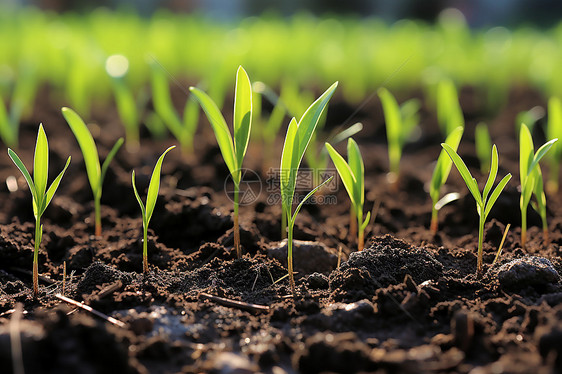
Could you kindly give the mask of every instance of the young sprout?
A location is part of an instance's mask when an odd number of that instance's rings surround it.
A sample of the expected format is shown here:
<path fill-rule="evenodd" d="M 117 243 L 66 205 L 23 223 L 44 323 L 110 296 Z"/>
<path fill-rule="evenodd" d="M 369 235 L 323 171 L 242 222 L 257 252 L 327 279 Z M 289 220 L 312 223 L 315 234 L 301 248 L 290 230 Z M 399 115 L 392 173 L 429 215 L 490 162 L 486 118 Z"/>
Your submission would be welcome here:
<path fill-rule="evenodd" d="M 535 195 L 537 208 L 542 220 L 544 237 L 546 243 L 548 240 L 548 227 L 546 219 L 546 198 L 544 193 L 542 175 L 539 164 L 539 162 L 558 139 L 553 139 L 547 142 L 543 145 L 534 154 L 533 142 L 530 130 L 524 123 L 520 128 L 520 169 L 521 191 L 520 205 L 521 215 L 521 244 L 524 249 L 527 237 L 527 208 L 533 194 Z"/>
<path fill-rule="evenodd" d="M 4 102 L 0 96 L 0 138 L 5 145 L 12 147 L 18 147 L 19 118 L 19 114 L 17 110 L 12 110 L 9 114 L 4 103 Z"/>
<path fill-rule="evenodd" d="M 293 230 L 296 217 L 306 200 L 312 196 L 319 188 L 330 181 L 334 177 L 331 177 L 319 185 L 306 195 L 304 199 L 300 202 L 294 212 L 292 209 L 298 170 L 311 138 L 315 131 L 319 120 L 336 88 L 338 83 L 336 82 L 325 91 L 305 112 L 298 123 L 293 116 L 288 128 L 283 148 L 280 167 L 280 186 L 282 206 L 284 214 L 282 219 L 286 219 L 288 255 L 288 271 L 292 295 L 295 295 L 295 284 L 294 280 L 292 251 L 293 245 Z"/>
<path fill-rule="evenodd" d="M 138 192 L 135 183 L 135 171 L 132 172 L 132 184 L 135 196 L 139 204 L 141 209 L 143 228 L 143 273 L 148 273 L 147 236 L 148 226 L 154 210 L 160 185 L 160 177 L 162 164 L 166 154 L 176 146 L 172 146 L 167 149 L 164 152 L 159 158 L 154 168 L 149 184 L 146 201 L 144 206 Z"/>
<path fill-rule="evenodd" d="M 490 151 L 492 147 L 491 137 L 490 137 L 487 125 L 481 122 L 476 125 L 475 130 L 475 144 L 476 154 L 479 160 L 481 172 L 485 174 L 490 167 Z"/>
<path fill-rule="evenodd" d="M 129 61 L 125 56 L 117 54 L 109 56 L 106 60 L 105 67 L 106 71 L 111 79 L 117 108 L 121 121 L 125 127 L 126 139 L 126 149 L 131 152 L 136 152 L 139 147 L 139 122 L 140 122 L 138 105 L 132 92 L 125 82 L 125 76 L 129 68 Z"/>
<path fill-rule="evenodd" d="M 198 101 L 205 112 L 214 132 L 224 160 L 231 174 L 234 184 L 234 244 L 238 258 L 242 256 L 240 245 L 239 220 L 238 214 L 239 206 L 239 190 L 242 174 L 242 167 L 243 161 L 247 148 L 251 131 L 252 113 L 252 92 L 250 80 L 245 70 L 240 66 L 237 71 L 235 92 L 234 109 L 234 136 L 232 136 L 224 118 L 214 101 L 205 93 L 201 90 L 195 87 L 190 87 L 190 90 Z"/>
<path fill-rule="evenodd" d="M 49 151 L 47 138 L 41 123 L 38 132 L 34 156 L 33 179 L 22 161 L 12 149 L 8 148 L 8 152 L 9 156 L 21 172 L 26 180 L 32 195 L 33 205 L 33 209 L 35 220 L 35 236 L 33 266 L 33 284 L 34 296 L 37 297 L 38 293 L 38 253 L 42 237 L 42 226 L 40 222 L 41 217 L 52 199 L 58 187 L 63 176 L 71 161 L 71 157 L 68 158 L 64 168 L 52 183 L 47 190 L 48 166 Z"/>
<path fill-rule="evenodd" d="M 441 189 L 447 180 L 452 166 L 452 160 L 447 154 L 445 150 L 441 150 L 432 177 L 430 185 L 430 196 L 432 200 L 432 213 L 430 229 L 433 234 L 436 234 L 438 229 L 438 210 L 447 203 L 453 201 L 457 194 L 449 194 L 440 200 Z M 454 150 L 456 151 L 462 137 L 464 129 L 463 127 L 459 126 L 449 134 L 445 142 L 447 144 Z"/>
<path fill-rule="evenodd" d="M 518 114 L 516 117 L 515 122 L 517 133 L 519 133 L 521 124 L 525 124 L 529 129 L 529 131 L 533 132 L 533 129 L 537 122 L 545 116 L 545 111 L 543 107 L 539 106 L 535 106 L 529 110 L 520 112 Z"/>
<path fill-rule="evenodd" d="M 69 108 L 63 107 L 62 113 L 79 143 L 83 156 L 90 185 L 93 193 L 95 214 L 95 235 L 99 237 L 102 235 L 101 216 L 101 201 L 103 181 L 110 163 L 123 143 L 123 138 L 118 139 L 107 156 L 101 167 L 95 142 L 89 130 L 84 122 L 76 112 Z"/>
<path fill-rule="evenodd" d="M 505 186 L 511 178 L 511 174 L 507 174 L 499 183 L 491 194 L 490 193 L 496 178 L 498 169 L 498 153 L 495 144 L 493 145 L 491 161 L 490 172 L 482 194 L 480 193 L 476 179 L 473 178 L 465 163 L 451 146 L 445 143 L 440 144 L 446 151 L 454 163 L 476 202 L 479 219 L 478 259 L 477 262 L 477 273 L 481 275 L 482 267 L 483 245 L 484 226 L 486 219 L 490 212 L 494 204 L 503 190 Z"/>
<path fill-rule="evenodd" d="M 382 87 L 377 91 L 382 104 L 385 118 L 390 168 L 389 176 L 394 188 L 398 188 L 398 183 L 400 171 L 400 161 L 402 154 L 402 149 L 414 130 L 418 123 L 418 112 L 420 105 L 419 101 L 415 99 L 408 100 L 400 107 L 395 98 L 386 88 Z"/>
<path fill-rule="evenodd" d="M 186 102 L 182 120 L 178 115 L 173 105 L 170 94 L 166 71 L 157 63 L 153 62 L 151 68 L 151 85 L 152 89 L 154 110 L 171 133 L 178 141 L 184 154 L 192 153 L 194 136 L 196 130 L 199 117 L 199 113 L 197 103 L 189 97 Z"/>
<path fill-rule="evenodd" d="M 441 80 L 437 87 L 437 116 L 439 125 L 442 132 L 446 136 L 450 134 L 456 127 L 461 126 L 465 124 L 462 110 L 460 106 L 457 91 L 454 83 L 450 80 Z"/>
<path fill-rule="evenodd" d="M 356 215 L 356 219 L 358 231 L 357 234 L 358 251 L 362 251 L 364 246 L 364 231 L 370 219 L 370 213 L 369 211 L 363 221 L 364 187 L 364 165 L 358 145 L 352 138 L 349 138 L 347 146 L 348 156 L 348 162 L 328 143 L 324 143 L 350 198 L 353 207 L 353 211 Z"/>
<path fill-rule="evenodd" d="M 548 104 L 548 108 L 547 137 L 551 139 L 558 138 L 558 139 L 562 138 L 562 104 L 559 98 L 555 97 L 550 97 Z M 558 192 L 559 184 L 559 174 L 560 162 L 562 159 L 562 143 L 557 143 L 554 147 L 548 158 L 550 171 L 549 178 L 547 185 L 547 189 L 550 193 L 554 193 Z"/>

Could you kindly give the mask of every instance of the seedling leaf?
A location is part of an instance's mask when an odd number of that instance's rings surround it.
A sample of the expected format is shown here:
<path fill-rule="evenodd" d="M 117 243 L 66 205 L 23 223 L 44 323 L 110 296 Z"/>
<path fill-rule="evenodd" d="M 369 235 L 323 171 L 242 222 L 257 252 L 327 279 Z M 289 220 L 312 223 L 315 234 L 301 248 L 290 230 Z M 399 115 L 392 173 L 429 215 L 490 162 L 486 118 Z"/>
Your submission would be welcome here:
<path fill-rule="evenodd" d="M 484 214 L 484 219 L 487 217 L 493 206 L 501 193 L 511 178 L 512 176 L 510 173 L 505 176 L 504 176 L 500 182 L 496 187 L 490 196 L 486 203 L 486 206 Z"/>
<path fill-rule="evenodd" d="M 469 190 L 475 199 L 478 205 L 482 205 L 482 198 L 480 194 L 476 180 L 472 176 L 469 171 L 464 162 L 452 147 L 442 142 L 442 146 L 446 151 L 451 158 L 458 170 L 466 184 Z"/>
<path fill-rule="evenodd" d="M 37 138 L 34 157 L 34 164 L 33 175 L 38 198 L 41 202 L 45 194 L 47 184 L 48 172 L 48 161 L 49 157 L 48 148 L 48 143 L 42 124 L 40 124 L 38 133 Z"/>
<path fill-rule="evenodd" d="M 215 134 L 217 141 L 223 157 L 228 168 L 233 177 L 238 168 L 234 152 L 234 147 L 230 132 L 223 116 L 216 104 L 205 92 L 196 87 L 190 87 L 190 91 L 194 94 L 207 116 Z"/>
<path fill-rule="evenodd" d="M 176 146 L 172 146 L 167 149 L 164 152 L 159 158 L 154 168 L 149 185 L 147 194 L 146 207 L 146 223 L 148 224 L 151 218 L 156 202 L 160 185 L 160 174 L 163 161 L 166 154 Z"/>
<path fill-rule="evenodd" d="M 330 182 L 333 178 L 333 176 L 331 176 L 316 187 L 307 194 L 298 205 L 294 212 L 292 217 L 291 220 L 291 225 L 294 225 L 295 220 L 300 210 L 306 201 L 318 190 L 324 185 Z"/>
<path fill-rule="evenodd" d="M 237 74 L 235 91 L 234 114 L 234 134 L 237 165 L 242 165 L 243 160 L 249 140 L 251 128 L 252 98 L 252 92 L 250 80 L 245 70 L 240 66 L 238 69 Z"/>
<path fill-rule="evenodd" d="M 352 170 L 348 163 L 345 160 L 329 143 L 325 143 L 326 148 L 327 148 L 331 158 L 346 189 L 353 205 L 358 204 L 355 200 L 356 196 L 354 191 L 354 187 L 356 183 L 356 179 Z"/>
<path fill-rule="evenodd" d="M 69 156 L 66 163 L 64 168 L 63 169 L 55 179 L 47 191 L 44 205 L 42 210 L 44 211 L 47 207 L 51 201 L 58 187 L 63 176 L 71 161 L 71 157 Z M 41 212 L 41 216 L 42 214 L 44 212 Z"/>
<path fill-rule="evenodd" d="M 93 138 L 88 128 L 80 116 L 73 110 L 64 106 L 62 109 L 62 113 L 68 123 L 76 138 L 82 151 L 90 184 L 94 195 L 97 196 L 100 186 L 100 177 L 101 173 L 97 149 Z"/>

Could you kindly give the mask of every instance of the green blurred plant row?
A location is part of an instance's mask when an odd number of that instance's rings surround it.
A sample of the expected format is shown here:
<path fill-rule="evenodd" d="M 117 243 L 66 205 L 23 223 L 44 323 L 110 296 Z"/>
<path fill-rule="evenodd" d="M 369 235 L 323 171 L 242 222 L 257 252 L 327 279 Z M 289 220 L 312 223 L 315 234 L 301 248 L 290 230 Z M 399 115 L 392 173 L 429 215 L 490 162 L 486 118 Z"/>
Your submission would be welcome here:
<path fill-rule="evenodd" d="M 48 83 L 65 103 L 87 116 L 92 102 L 103 104 L 112 100 L 111 81 L 105 70 L 106 57 L 120 53 L 129 60 L 126 82 L 134 91 L 146 87 L 150 79 L 150 60 L 156 60 L 172 76 L 197 82 L 203 81 L 206 89 L 219 105 L 232 81 L 231 72 L 242 63 L 254 78 L 272 87 L 279 87 L 281 82 L 291 81 L 306 87 L 323 87 L 336 80 L 340 81 L 344 98 L 351 103 L 360 102 L 380 85 L 396 90 L 424 87 L 430 88 L 445 76 L 459 85 L 469 84 L 484 89 L 492 106 L 500 103 L 508 88 L 515 84 L 528 84 L 543 90 L 546 96 L 562 95 L 562 24 L 550 30 L 540 31 L 525 27 L 510 31 L 500 27 L 484 30 L 470 30 L 461 18 L 454 14 L 444 15 L 434 26 L 412 21 L 400 21 L 390 25 L 376 19 L 317 18 L 304 14 L 288 19 L 273 16 L 245 19 L 235 23 L 217 23 L 197 15 L 177 15 L 166 12 L 157 13 L 149 19 L 126 13 L 115 13 L 100 9 L 87 15 L 46 13 L 31 8 L 14 12 L 0 11 L 0 94 L 5 102 L 16 103 L 24 114 L 30 110 L 32 100 L 40 83 Z"/>

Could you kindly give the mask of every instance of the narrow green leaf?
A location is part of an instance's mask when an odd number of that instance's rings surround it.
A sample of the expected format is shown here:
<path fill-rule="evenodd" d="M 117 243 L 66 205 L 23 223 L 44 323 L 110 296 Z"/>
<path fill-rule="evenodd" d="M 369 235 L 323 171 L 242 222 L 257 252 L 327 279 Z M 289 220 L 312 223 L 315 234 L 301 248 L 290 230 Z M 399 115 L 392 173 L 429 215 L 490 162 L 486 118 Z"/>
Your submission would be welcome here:
<path fill-rule="evenodd" d="M 18 139 L 17 128 L 19 124 L 12 120 L 8 114 L 6 107 L 2 98 L 0 96 L 0 137 L 5 145 L 12 147 L 17 147 Z"/>
<path fill-rule="evenodd" d="M 168 81 L 165 72 L 160 65 L 153 63 L 151 67 L 151 82 L 153 103 L 155 111 L 161 118 L 166 126 L 177 140 L 182 138 L 183 127 L 181 122 L 173 105 L 170 94 Z"/>
<path fill-rule="evenodd" d="M 139 118 L 137 104 L 131 91 L 125 84 L 122 78 L 112 78 L 113 85 L 117 109 L 120 117 L 124 125 L 131 131 L 138 131 Z"/>
<path fill-rule="evenodd" d="M 184 131 L 189 137 L 191 141 L 196 131 L 199 120 L 199 105 L 197 101 L 193 97 L 189 97 L 186 101 L 186 104 L 184 108 L 183 121 Z"/>
<path fill-rule="evenodd" d="M 339 82 L 335 82 L 314 102 L 309 107 L 303 115 L 298 124 L 297 136 L 299 137 L 299 160 L 293 160 L 293 165 L 299 166 L 303 156 L 314 133 L 319 120 L 334 92 Z"/>
<path fill-rule="evenodd" d="M 234 135 L 235 145 L 234 143 L 238 168 L 240 168 L 248 145 L 251 130 L 252 110 L 252 92 L 250 80 L 245 70 L 240 66 L 238 69 L 237 74 L 235 91 L 234 114 Z"/>
<path fill-rule="evenodd" d="M 283 205 L 286 206 L 290 206 L 292 202 L 292 194 L 294 190 L 290 188 L 291 170 L 292 159 L 295 147 L 295 143 L 298 126 L 296 119 L 293 116 L 288 127 L 282 152 L 280 171 L 280 182 Z M 291 203 L 288 203 L 290 199 Z"/>
<path fill-rule="evenodd" d="M 464 127 L 464 119 L 461 107 L 460 107 L 456 88 L 453 82 L 449 80 L 443 80 L 438 84 L 437 91 L 437 107 L 438 121 L 443 133 L 447 135 L 458 126 Z"/>
<path fill-rule="evenodd" d="M 8 152 L 9 156 L 20 171 L 24 177 L 27 183 L 29 188 L 32 195 L 34 204 L 37 200 L 37 193 L 35 185 L 32 178 L 27 169 L 19 157 L 12 149 L 8 148 Z"/>
<path fill-rule="evenodd" d="M 301 202 L 300 202 L 295 210 L 291 219 L 291 225 L 294 225 L 295 221 L 296 218 L 300 210 L 304 204 L 310 197 L 314 195 L 314 193 L 318 190 L 323 186 L 328 183 L 333 179 L 333 175 L 326 180 L 320 184 L 307 194 Z"/>
<path fill-rule="evenodd" d="M 358 122 L 343 130 L 337 133 L 333 136 L 331 136 L 329 142 L 336 144 L 353 136 L 358 133 L 363 129 L 363 124 L 360 122 Z"/>
<path fill-rule="evenodd" d="M 147 226 L 151 218 L 156 202 L 160 185 L 160 177 L 161 169 L 164 158 L 167 153 L 176 146 L 172 146 L 167 149 L 164 152 L 159 158 L 154 168 L 149 185 L 147 194 L 146 207 L 146 221 Z"/>
<path fill-rule="evenodd" d="M 402 127 L 400 134 L 400 147 L 402 148 L 406 142 L 410 137 L 412 132 L 417 126 L 419 122 L 419 116 L 418 112 L 421 107 L 421 103 L 419 99 L 414 98 L 406 101 L 400 106 L 400 114 L 402 119 L 401 123 Z"/>
<path fill-rule="evenodd" d="M 369 223 L 371 216 L 371 212 L 369 211 L 366 216 L 365 219 L 361 225 L 360 228 L 361 232 L 362 230 L 363 232 Z"/>
<path fill-rule="evenodd" d="M 93 138 L 89 130 L 83 120 L 76 112 L 69 108 L 63 107 L 62 109 L 62 113 L 75 136 L 78 142 L 82 152 L 90 185 L 94 196 L 97 196 L 100 192 L 100 181 L 101 171 L 97 149 Z"/>
<path fill-rule="evenodd" d="M 548 114 L 547 131 L 547 135 L 549 139 L 562 138 L 562 103 L 558 97 L 551 97 L 548 102 Z M 558 143 L 555 147 L 554 154 L 551 156 L 559 162 L 562 155 L 562 143 Z M 558 167 L 558 163 L 556 163 L 556 167 Z"/>
<path fill-rule="evenodd" d="M 452 161 L 445 150 L 443 149 L 440 153 L 434 170 L 430 184 L 430 195 L 434 204 L 438 201 L 441 188 L 445 183 L 449 176 L 452 165 Z M 463 134 L 464 128 L 459 126 L 448 135 L 445 142 L 447 144 L 456 152 Z"/>
<path fill-rule="evenodd" d="M 442 142 L 442 146 L 450 157 L 457 168 L 466 185 L 476 201 L 478 206 L 484 205 L 481 197 L 476 180 L 472 176 L 469 171 L 464 162 L 452 147 Z"/>
<path fill-rule="evenodd" d="M 345 160 L 329 143 L 324 143 L 332 160 L 337 170 L 339 175 L 349 196 L 352 204 L 354 207 L 358 203 L 356 200 L 356 196 L 354 190 L 357 181 L 356 180 L 353 172 L 349 164 Z"/>
<path fill-rule="evenodd" d="M 457 192 L 452 192 L 445 195 L 435 203 L 434 208 L 438 211 L 446 205 L 450 203 L 459 199 L 460 199 L 461 195 Z"/>
<path fill-rule="evenodd" d="M 520 170 L 520 181 L 522 189 L 526 183 L 526 180 L 529 173 L 529 167 L 532 162 L 534 155 L 534 150 L 532 138 L 530 131 L 526 125 L 522 124 L 520 127 L 519 144 L 520 142 L 519 152 L 520 160 L 519 164 Z"/>
<path fill-rule="evenodd" d="M 47 184 L 49 151 L 47 138 L 41 123 L 38 132 L 35 150 L 33 176 L 37 194 L 37 199 L 41 202 L 45 194 Z"/>
<path fill-rule="evenodd" d="M 102 187 L 108 167 L 111 162 L 120 148 L 124 142 L 124 138 L 119 138 L 112 148 L 111 150 L 106 157 L 106 158 L 102 165 L 101 170 L 101 174 L 99 179 L 99 183 L 98 190 L 99 196 L 101 199 L 101 195 Z"/>
<path fill-rule="evenodd" d="M 66 163 L 64 168 L 63 169 L 51 184 L 51 185 L 47 191 L 45 200 L 39 215 L 41 216 L 46 208 L 47 208 L 58 188 L 63 176 L 69 165 L 71 161 L 71 157 L 69 156 Z"/>
<path fill-rule="evenodd" d="M 484 220 L 485 220 L 492 208 L 501 193 L 511 178 L 513 176 L 509 173 L 501 180 L 492 193 L 486 203 L 486 205 L 484 213 Z"/>
<path fill-rule="evenodd" d="M 146 211 L 143 203 L 138 193 L 135 182 L 135 173 L 133 169 L 132 174 L 132 184 L 135 196 L 140 206 L 142 215 L 143 225 L 146 225 Z"/>
<path fill-rule="evenodd" d="M 351 138 L 349 138 L 347 147 L 348 155 L 348 160 L 349 166 L 353 174 L 355 182 L 354 185 L 354 199 L 361 209 L 363 205 L 364 201 L 364 165 L 360 150 L 356 142 Z"/>
<path fill-rule="evenodd" d="M 531 163 L 530 162 L 529 170 L 533 170 L 536 166 L 537 167 L 540 161 L 550 149 L 553 145 L 559 139 L 552 139 L 540 147 L 535 154 L 533 159 Z"/>
<path fill-rule="evenodd" d="M 491 159 L 490 170 L 488 178 L 483 191 L 482 198 L 485 203 L 489 193 L 495 181 L 497 174 L 499 164 L 497 148 L 494 144 L 492 147 L 492 154 Z"/>
<path fill-rule="evenodd" d="M 483 173 L 489 170 L 490 164 L 490 159 L 492 144 L 487 125 L 482 122 L 477 124 L 475 131 L 475 143 L 476 153 L 481 165 L 481 169 Z"/>
<path fill-rule="evenodd" d="M 383 87 L 378 89 L 378 94 L 382 104 L 385 119 L 388 147 L 390 165 L 391 172 L 398 172 L 400 157 L 401 159 L 401 144 L 402 120 L 399 106 L 394 96 L 385 88 Z"/>
<path fill-rule="evenodd" d="M 239 169 L 235 155 L 233 141 L 229 130 L 225 120 L 219 109 L 212 99 L 204 92 L 196 87 L 190 87 L 190 90 L 198 101 L 206 114 L 215 134 L 216 138 L 224 160 L 232 176 Z"/>

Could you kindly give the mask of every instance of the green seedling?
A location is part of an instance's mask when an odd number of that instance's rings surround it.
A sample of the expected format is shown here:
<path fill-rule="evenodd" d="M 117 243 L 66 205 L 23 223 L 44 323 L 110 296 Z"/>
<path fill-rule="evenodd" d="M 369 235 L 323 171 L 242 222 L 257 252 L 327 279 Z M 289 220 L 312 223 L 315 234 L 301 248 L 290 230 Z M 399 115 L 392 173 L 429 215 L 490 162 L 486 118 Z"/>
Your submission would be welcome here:
<path fill-rule="evenodd" d="M 437 87 L 437 116 L 439 125 L 442 132 L 445 136 L 449 135 L 456 127 L 465 125 L 462 109 L 461 109 L 456 88 L 454 84 L 451 80 L 441 80 Z"/>
<path fill-rule="evenodd" d="M 123 80 L 119 78 L 113 78 L 113 89 L 117 108 L 121 121 L 125 128 L 126 147 L 128 151 L 133 152 L 138 151 L 140 145 L 139 140 L 139 111 L 137 107 L 137 103 L 133 95 L 132 91 L 128 88 Z"/>
<path fill-rule="evenodd" d="M 141 209 L 143 228 L 143 273 L 147 274 L 148 270 L 147 236 L 148 226 L 153 213 L 158 195 L 160 184 L 161 170 L 163 161 L 166 154 L 176 146 L 172 146 L 167 149 L 164 152 L 159 158 L 153 170 L 148 189 L 146 201 L 146 204 L 144 205 L 138 193 L 135 183 L 135 171 L 132 172 L 132 184 L 135 196 L 139 204 Z"/>
<path fill-rule="evenodd" d="M 0 138 L 4 144 L 10 147 L 18 147 L 19 120 L 19 114 L 18 110 L 12 109 L 9 114 L 4 102 L 0 96 Z"/>
<path fill-rule="evenodd" d="M 195 87 L 190 87 L 190 90 L 198 101 L 206 114 L 215 134 L 220 150 L 234 182 L 234 244 L 238 258 L 242 256 L 240 245 L 239 220 L 239 190 L 242 174 L 242 167 L 243 161 L 247 148 L 251 131 L 252 113 L 252 92 L 250 80 L 245 70 L 240 66 L 237 71 L 236 80 L 234 108 L 234 118 L 233 122 L 234 136 L 232 136 L 224 118 L 214 101 L 203 91 Z"/>
<path fill-rule="evenodd" d="M 532 134 L 535 124 L 545 116 L 545 111 L 543 107 L 539 106 L 535 106 L 529 110 L 520 112 L 518 114 L 516 117 L 515 122 L 517 133 L 520 133 L 520 128 L 521 124 L 525 124 L 529 129 Z"/>
<path fill-rule="evenodd" d="M 480 193 L 476 179 L 473 178 L 465 163 L 452 147 L 445 143 L 441 144 L 452 160 L 476 202 L 479 219 L 478 259 L 477 262 L 477 273 L 481 275 L 482 269 L 483 243 L 485 221 L 491 210 L 504 188 L 511 178 L 511 174 L 507 174 L 499 183 L 491 194 L 490 193 L 497 176 L 498 166 L 498 154 L 496 146 L 493 144 L 492 151 L 490 172 L 482 194 Z"/>
<path fill-rule="evenodd" d="M 533 140 L 529 128 L 523 123 L 520 128 L 520 169 L 521 191 L 520 205 L 521 215 L 521 246 L 525 248 L 527 237 L 527 208 L 533 194 L 535 195 L 536 203 L 536 209 L 539 213 L 542 219 L 544 238 L 546 243 L 548 240 L 548 227 L 546 217 L 546 198 L 544 192 L 542 175 L 539 164 L 540 161 L 553 146 L 557 139 L 553 139 L 543 144 L 534 154 Z"/>
<path fill-rule="evenodd" d="M 280 167 L 280 184 L 281 198 L 283 214 L 282 221 L 286 220 L 286 223 L 282 222 L 282 225 L 286 225 L 287 233 L 288 259 L 288 269 L 291 291 L 295 296 L 295 285 L 293 271 L 293 260 L 292 256 L 293 240 L 293 230 L 296 217 L 306 200 L 312 196 L 317 190 L 330 181 L 334 177 L 331 177 L 308 193 L 293 212 L 293 201 L 296 185 L 298 170 L 310 141 L 316 129 L 319 120 L 335 90 L 338 83 L 336 82 L 331 86 L 314 102 L 310 106 L 305 112 L 298 123 L 294 117 L 292 119 L 288 127 L 283 148 Z"/>
<path fill-rule="evenodd" d="M 347 146 L 348 158 L 348 162 L 328 143 L 324 143 L 350 198 L 352 205 L 352 210 L 356 215 L 357 229 L 357 239 L 358 251 L 362 251 L 364 246 L 364 231 L 370 220 L 370 211 L 367 214 L 364 220 L 363 217 L 364 193 L 364 163 L 357 143 L 349 137 Z"/>
<path fill-rule="evenodd" d="M 129 65 L 128 59 L 122 55 L 112 55 L 107 58 L 106 63 L 106 71 L 111 79 L 113 91 L 117 108 L 121 121 L 125 128 L 126 138 L 126 147 L 129 152 L 136 152 L 139 148 L 139 124 L 140 120 L 138 104 L 131 90 L 127 85 L 125 81 L 125 75 L 128 71 Z"/>
<path fill-rule="evenodd" d="M 475 130 L 475 144 L 476 154 L 479 160 L 481 173 L 485 174 L 490 168 L 491 161 L 490 156 L 490 152 L 492 147 L 492 143 L 488 128 L 486 124 L 481 122 L 476 125 Z"/>
<path fill-rule="evenodd" d="M 377 91 L 382 104 L 385 118 L 390 168 L 389 176 L 394 188 L 398 188 L 398 183 L 400 171 L 400 162 L 404 145 L 411 135 L 418 123 L 418 111 L 420 107 L 419 101 L 414 99 L 409 100 L 400 107 L 395 98 L 386 88 L 382 87 Z"/>
<path fill-rule="evenodd" d="M 78 142 L 82 152 L 91 189 L 92 189 L 94 199 L 95 231 L 96 236 L 101 237 L 102 233 L 101 216 L 101 199 L 103 182 L 109 165 L 124 142 L 123 138 L 119 138 L 114 145 L 101 166 L 97 149 L 95 142 L 88 128 L 80 116 L 73 110 L 69 108 L 63 107 L 62 113 L 75 136 Z"/>
<path fill-rule="evenodd" d="M 562 138 L 562 103 L 558 97 L 550 97 L 548 104 L 548 108 L 547 137 L 551 139 L 558 138 L 558 139 Z M 562 143 L 558 143 L 553 146 L 553 149 L 548 158 L 549 166 L 549 179 L 547 183 L 547 190 L 553 194 L 558 192 L 559 186 L 559 175 L 560 163 L 562 160 Z"/>
<path fill-rule="evenodd" d="M 37 297 L 38 293 L 38 253 L 42 237 L 42 226 L 40 221 L 42 216 L 53 197 L 58 187 L 63 176 L 71 161 L 71 157 L 68 158 L 64 168 L 47 189 L 48 168 L 49 150 L 47 138 L 42 125 L 40 124 L 38 132 L 34 156 L 33 179 L 22 161 L 12 149 L 8 148 L 8 155 L 21 172 L 26 180 L 32 195 L 33 205 L 33 209 L 35 220 L 35 236 L 33 266 L 33 286 L 34 296 Z"/>
<path fill-rule="evenodd" d="M 192 98 L 188 98 L 185 105 L 182 119 L 181 120 L 172 103 L 166 71 L 154 61 L 151 66 L 151 83 L 154 109 L 157 114 L 170 132 L 179 143 L 183 153 L 188 154 L 192 153 L 193 147 L 194 135 L 196 131 L 199 118 L 199 111 L 197 103 Z"/>
<path fill-rule="evenodd" d="M 447 154 L 445 150 L 442 150 L 438 158 L 432 177 L 430 185 L 430 196 L 432 200 L 432 212 L 430 229 L 433 234 L 436 234 L 438 229 L 438 212 L 441 207 L 454 200 L 453 197 L 457 197 L 459 195 L 454 193 L 446 195 L 443 199 L 440 200 L 441 189 L 447 180 L 452 166 L 452 160 Z M 459 126 L 448 135 L 445 143 L 447 144 L 456 152 L 463 134 L 464 128 Z"/>

